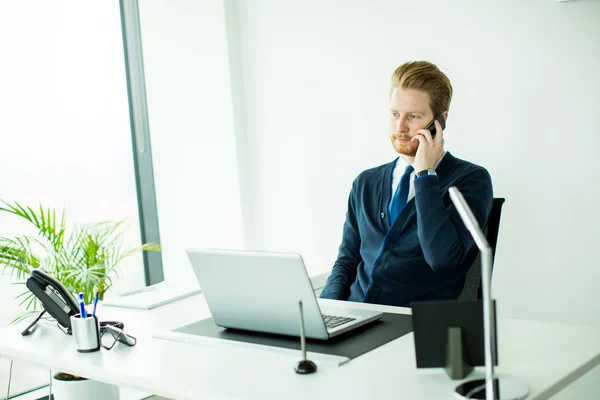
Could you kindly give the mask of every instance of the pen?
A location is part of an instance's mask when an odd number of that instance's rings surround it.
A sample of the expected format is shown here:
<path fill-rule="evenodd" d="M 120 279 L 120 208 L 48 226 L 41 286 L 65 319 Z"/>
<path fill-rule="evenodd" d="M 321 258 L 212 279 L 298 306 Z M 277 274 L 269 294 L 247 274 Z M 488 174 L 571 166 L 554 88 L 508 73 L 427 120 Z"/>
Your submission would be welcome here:
<path fill-rule="evenodd" d="M 83 297 L 84 295 L 85 294 L 81 293 L 79 295 L 79 303 L 81 311 L 81 318 L 87 318 L 87 314 L 85 309 Z"/>
<path fill-rule="evenodd" d="M 97 304 L 98 302 L 99 297 L 99 293 L 97 291 L 94 299 L 93 308 L 92 317 L 95 317 Z"/>

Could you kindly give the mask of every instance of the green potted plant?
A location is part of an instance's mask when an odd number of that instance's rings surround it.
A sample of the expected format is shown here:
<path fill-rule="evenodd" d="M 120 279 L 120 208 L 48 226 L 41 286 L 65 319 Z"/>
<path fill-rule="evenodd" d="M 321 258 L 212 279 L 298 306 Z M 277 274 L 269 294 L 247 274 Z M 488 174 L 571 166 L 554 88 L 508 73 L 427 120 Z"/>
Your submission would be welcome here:
<path fill-rule="evenodd" d="M 90 224 L 68 230 L 64 211 L 57 214 L 55 209 L 40 207 L 35 209 L 15 203 L 1 202 L 0 212 L 11 214 L 27 221 L 34 230 L 33 233 L 0 238 L 0 263 L 3 267 L 3 274 L 9 268 L 13 284 L 23 285 L 33 269 L 43 267 L 45 271 L 55 277 L 75 296 L 83 291 L 85 304 L 91 304 L 97 290 L 101 301 L 113 284 L 113 278 L 118 276 L 118 266 L 123 259 L 140 251 L 160 251 L 160 245 L 155 243 L 145 243 L 138 247 L 124 248 L 121 228 L 124 221 L 114 222 L 102 222 Z M 16 323 L 38 313 L 41 306 L 34 295 L 28 289 L 16 297 L 21 299 L 19 306 L 25 306 L 26 311 L 12 321 Z"/>

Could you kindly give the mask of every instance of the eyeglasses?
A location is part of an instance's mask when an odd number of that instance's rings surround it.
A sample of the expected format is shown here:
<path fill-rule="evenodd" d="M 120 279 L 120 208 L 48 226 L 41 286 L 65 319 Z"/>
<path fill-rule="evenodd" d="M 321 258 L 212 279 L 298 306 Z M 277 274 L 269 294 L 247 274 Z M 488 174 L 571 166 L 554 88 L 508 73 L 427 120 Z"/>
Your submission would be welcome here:
<path fill-rule="evenodd" d="M 101 338 L 102 347 L 110 351 L 118 341 L 130 347 L 136 345 L 137 339 L 132 336 L 127 334 L 121 329 L 111 325 L 105 325 L 103 331 Z"/>

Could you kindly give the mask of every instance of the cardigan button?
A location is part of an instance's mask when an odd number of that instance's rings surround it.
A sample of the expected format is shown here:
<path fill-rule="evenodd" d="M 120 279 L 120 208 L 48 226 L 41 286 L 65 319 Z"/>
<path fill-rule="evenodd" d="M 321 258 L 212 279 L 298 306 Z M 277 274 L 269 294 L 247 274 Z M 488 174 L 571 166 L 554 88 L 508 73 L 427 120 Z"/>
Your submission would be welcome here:
<path fill-rule="evenodd" d="M 385 218 L 385 214 L 382 212 L 380 215 L 381 219 L 384 219 Z"/>

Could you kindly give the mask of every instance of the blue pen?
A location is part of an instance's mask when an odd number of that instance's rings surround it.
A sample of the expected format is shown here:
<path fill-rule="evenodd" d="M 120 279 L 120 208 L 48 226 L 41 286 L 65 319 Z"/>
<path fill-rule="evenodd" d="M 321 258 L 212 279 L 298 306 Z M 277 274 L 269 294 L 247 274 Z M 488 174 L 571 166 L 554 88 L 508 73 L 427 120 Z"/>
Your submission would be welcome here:
<path fill-rule="evenodd" d="M 95 317 L 97 304 L 99 299 L 99 294 L 97 291 L 96 293 L 93 305 L 93 310 L 92 317 Z"/>
<path fill-rule="evenodd" d="M 79 296 L 79 301 L 81 312 L 80 316 L 82 317 L 80 318 L 87 318 L 87 314 L 85 309 L 83 296 L 85 295 L 82 293 L 80 293 Z"/>

